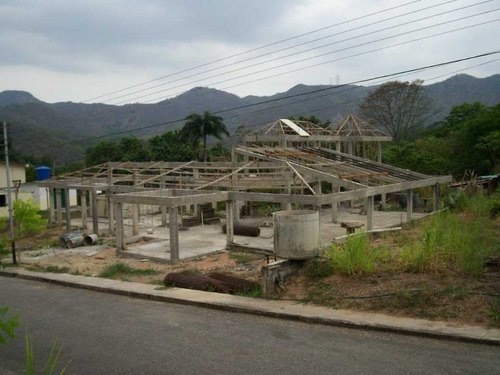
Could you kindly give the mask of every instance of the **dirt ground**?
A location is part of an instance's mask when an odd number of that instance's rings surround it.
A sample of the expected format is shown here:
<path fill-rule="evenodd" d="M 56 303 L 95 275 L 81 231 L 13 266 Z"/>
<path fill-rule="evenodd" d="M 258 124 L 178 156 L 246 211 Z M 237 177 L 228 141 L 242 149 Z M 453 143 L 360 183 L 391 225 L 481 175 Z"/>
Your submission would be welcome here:
<path fill-rule="evenodd" d="M 26 251 L 22 253 L 23 265 L 29 269 L 49 272 L 55 267 L 68 273 L 84 275 L 94 277 L 99 277 L 100 273 L 109 266 L 119 263 L 125 264 L 134 269 L 142 270 L 153 269 L 159 272 L 155 275 L 118 274 L 113 278 L 129 281 L 162 285 L 162 280 L 167 273 L 188 270 L 193 270 L 205 273 L 217 271 L 252 280 L 257 280 L 260 274 L 260 267 L 267 262 L 264 257 L 252 254 L 232 253 L 225 251 L 215 254 L 205 256 L 195 260 L 182 261 L 174 265 L 164 264 L 116 256 L 116 248 L 104 246 L 103 249 L 94 254 L 90 253 L 66 252 L 58 253 L 52 256 L 44 256 L 38 259 L 39 255 L 36 251 Z M 37 255 L 36 257 L 30 257 L 30 255 Z"/>

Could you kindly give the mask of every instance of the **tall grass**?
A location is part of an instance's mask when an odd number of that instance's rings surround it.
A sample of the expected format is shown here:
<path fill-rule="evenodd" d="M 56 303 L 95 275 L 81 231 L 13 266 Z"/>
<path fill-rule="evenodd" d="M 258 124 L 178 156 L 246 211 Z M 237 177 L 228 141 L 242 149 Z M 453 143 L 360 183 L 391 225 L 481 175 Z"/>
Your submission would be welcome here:
<path fill-rule="evenodd" d="M 327 256 L 334 272 L 346 275 L 355 275 L 371 273 L 375 268 L 376 264 L 376 253 L 371 249 L 370 242 L 368 235 L 364 234 L 358 235 L 350 235 L 345 243 L 341 245 L 334 244 L 327 253 Z"/>
<path fill-rule="evenodd" d="M 451 211 L 440 212 L 431 217 L 423 226 L 422 235 L 413 242 L 402 247 L 399 258 L 408 272 L 425 272 L 434 271 L 451 266 L 462 272 L 478 275 L 482 274 L 484 257 L 490 255 L 499 254 L 498 237 L 489 218 L 489 198 L 481 196 L 476 196 L 458 200 L 460 204 Z"/>

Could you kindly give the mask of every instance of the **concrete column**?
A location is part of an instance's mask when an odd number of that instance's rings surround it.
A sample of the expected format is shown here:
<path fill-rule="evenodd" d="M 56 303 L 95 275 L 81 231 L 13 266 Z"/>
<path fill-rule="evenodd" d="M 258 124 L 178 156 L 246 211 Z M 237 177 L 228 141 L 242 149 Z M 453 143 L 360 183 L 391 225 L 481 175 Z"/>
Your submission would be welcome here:
<path fill-rule="evenodd" d="M 226 236 L 227 240 L 226 241 L 228 246 L 234 242 L 234 233 L 233 202 L 231 201 L 226 201 Z"/>
<path fill-rule="evenodd" d="M 337 201 L 333 201 L 332 204 L 332 223 L 337 223 L 338 221 L 338 203 Z"/>
<path fill-rule="evenodd" d="M 114 218 L 114 210 L 112 206 L 111 195 L 112 197 L 112 192 L 108 190 L 107 193 L 107 199 L 109 211 L 108 212 L 108 223 L 109 227 L 108 231 L 111 236 L 114 232 L 115 221 Z"/>
<path fill-rule="evenodd" d="M 411 189 L 407 191 L 407 222 L 409 222 L 412 220 L 413 206 L 413 189 L 412 191 Z"/>
<path fill-rule="evenodd" d="M 386 193 L 382 193 L 381 196 L 381 205 L 382 209 L 385 209 L 386 207 L 387 198 Z"/>
<path fill-rule="evenodd" d="M 80 206 L 82 225 L 82 229 L 87 229 L 87 191 L 80 191 L 80 198 L 81 206 Z"/>
<path fill-rule="evenodd" d="M 65 201 L 65 214 L 66 228 L 66 232 L 71 232 L 71 219 L 70 202 L 70 198 L 69 189 L 65 188 L 67 189 L 64 189 Z"/>
<path fill-rule="evenodd" d="M 316 193 L 317 195 L 321 195 L 322 193 L 322 188 L 321 181 L 318 181 L 313 184 L 313 189 Z M 321 205 L 314 206 L 317 211 L 321 213 Z"/>
<path fill-rule="evenodd" d="M 281 209 L 284 210 L 292 210 L 292 204 L 290 203 L 281 203 Z M 285 189 L 285 194 L 291 195 L 291 183 L 287 181 Z"/>
<path fill-rule="evenodd" d="M 123 215 L 123 204 L 121 203 L 114 203 L 114 214 L 116 221 L 116 235 L 117 249 L 120 250 L 125 250 L 124 236 Z"/>
<path fill-rule="evenodd" d="M 433 187 L 433 211 L 437 211 L 439 208 L 439 198 L 440 194 L 439 189 L 440 188 L 439 184 L 435 184 Z"/>
<path fill-rule="evenodd" d="M 175 261 L 179 260 L 179 244 L 178 221 L 178 207 L 169 207 L 169 223 L 170 245 L 170 260 Z"/>
<path fill-rule="evenodd" d="M 377 142 L 377 160 L 380 164 L 382 161 L 382 149 L 381 142 Z"/>
<path fill-rule="evenodd" d="M 98 234 L 99 234 L 98 221 L 98 210 L 97 199 L 97 195 L 96 191 L 91 191 L 90 196 L 91 194 L 91 199 L 92 205 L 91 203 L 92 211 L 93 229 L 93 233 Z"/>
<path fill-rule="evenodd" d="M 138 235 L 139 233 L 139 212 L 140 206 L 137 204 L 133 204 L 132 207 L 132 222 L 133 232 L 132 230 L 133 235 Z"/>
<path fill-rule="evenodd" d="M 57 205 L 56 212 L 56 220 L 58 226 L 62 225 L 62 204 L 61 189 L 56 189 L 56 207 Z"/>
<path fill-rule="evenodd" d="M 160 207 L 161 215 L 161 225 L 164 227 L 168 226 L 167 225 L 167 208 L 166 206 L 162 206 Z M 165 180 L 163 177 L 160 183 L 160 189 L 163 191 L 165 188 Z"/>
<path fill-rule="evenodd" d="M 48 198 L 49 218 L 49 223 L 54 223 L 56 219 L 55 212 L 55 204 L 54 189 L 52 188 L 48 188 Z"/>
<path fill-rule="evenodd" d="M 369 231 L 373 230 L 373 224 L 374 204 L 374 196 L 369 196 L 371 197 L 367 197 L 366 203 L 367 203 L 366 209 L 367 219 L 367 230 Z"/>
<path fill-rule="evenodd" d="M 194 207 L 194 216 L 199 217 L 200 215 L 200 206 L 199 204 L 195 204 Z M 193 176 L 195 181 L 198 181 L 199 179 L 199 171 L 198 169 L 194 169 L 193 172 Z"/>

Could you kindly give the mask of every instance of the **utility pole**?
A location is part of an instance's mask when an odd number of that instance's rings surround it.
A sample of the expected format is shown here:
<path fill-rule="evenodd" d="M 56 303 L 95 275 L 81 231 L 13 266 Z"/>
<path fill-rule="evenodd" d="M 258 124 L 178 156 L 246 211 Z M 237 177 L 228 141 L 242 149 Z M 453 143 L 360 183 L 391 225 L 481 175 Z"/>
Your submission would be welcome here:
<path fill-rule="evenodd" d="M 16 251 L 14 237 L 14 230 L 13 215 L 12 200 L 10 184 L 9 156 L 8 151 L 7 128 L 7 124 L 4 120 L 3 125 L 3 132 L 4 140 L 5 158 L 6 176 L 8 204 L 9 220 L 10 231 L 11 243 L 12 250 L 13 264 L 17 264 L 16 255 Z"/>

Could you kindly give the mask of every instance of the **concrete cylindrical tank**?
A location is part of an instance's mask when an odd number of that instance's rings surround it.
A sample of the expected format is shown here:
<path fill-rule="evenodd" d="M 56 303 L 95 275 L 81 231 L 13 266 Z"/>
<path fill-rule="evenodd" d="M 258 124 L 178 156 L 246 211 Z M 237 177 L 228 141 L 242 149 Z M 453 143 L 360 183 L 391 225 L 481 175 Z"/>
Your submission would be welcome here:
<path fill-rule="evenodd" d="M 307 210 L 292 210 L 288 211 L 280 211 L 273 214 L 274 238 L 274 250 L 277 257 L 289 259 L 306 259 L 315 257 L 319 253 L 320 247 L 320 233 L 319 212 Z"/>
<path fill-rule="evenodd" d="M 36 179 L 39 181 L 45 180 L 50 178 L 50 168 L 45 166 L 41 166 L 36 168 Z"/>

